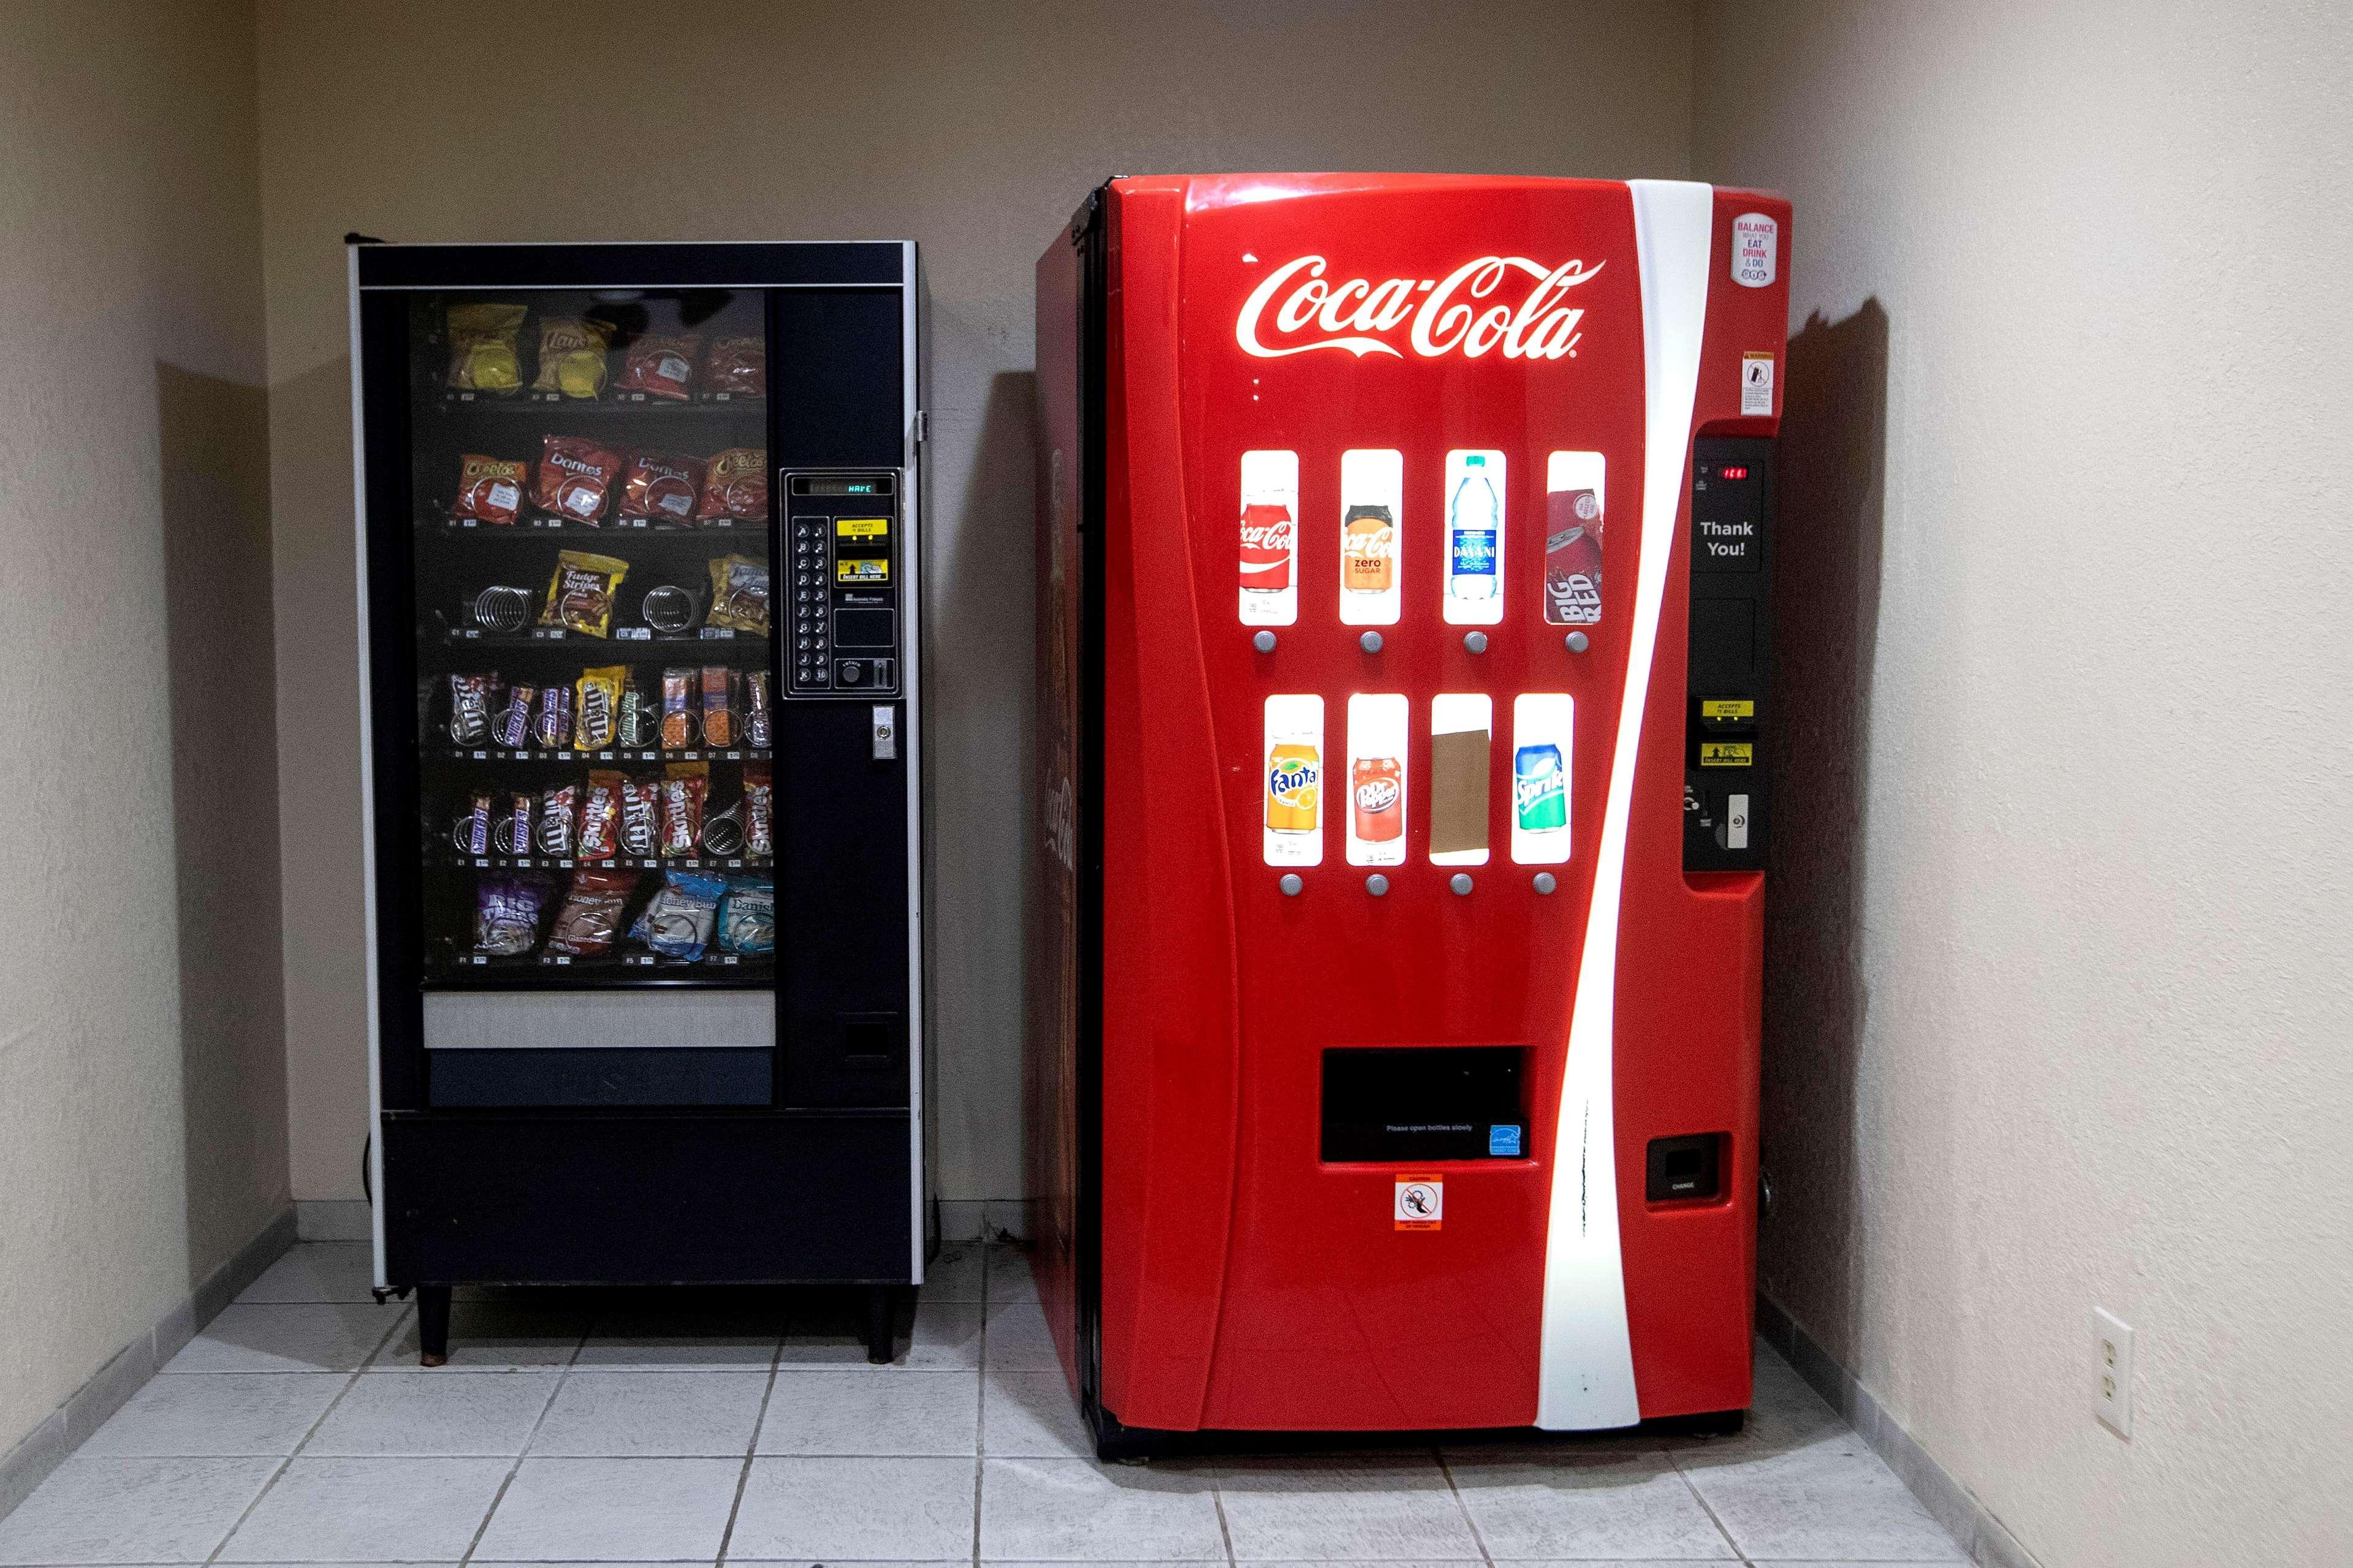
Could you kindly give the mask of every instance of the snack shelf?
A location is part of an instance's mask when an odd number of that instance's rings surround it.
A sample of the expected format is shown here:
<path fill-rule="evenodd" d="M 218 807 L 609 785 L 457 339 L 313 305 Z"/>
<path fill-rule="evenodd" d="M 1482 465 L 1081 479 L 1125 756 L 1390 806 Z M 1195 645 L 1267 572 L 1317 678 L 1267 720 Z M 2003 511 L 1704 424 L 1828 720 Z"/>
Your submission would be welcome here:
<path fill-rule="evenodd" d="M 567 628 L 535 628 L 526 634 L 497 634 L 472 627 L 451 626 L 443 634 L 441 641 L 449 647 L 514 649 L 561 647 L 575 653 L 619 647 L 626 651 L 637 649 L 738 647 L 764 651 L 772 639 L 727 628 L 700 628 L 696 636 L 658 635 L 649 627 L 616 627 L 610 638 L 570 632 Z"/>
<path fill-rule="evenodd" d="M 773 870 L 773 856 L 729 858 L 709 857 L 665 858 L 632 857 L 586 860 L 543 856 L 517 857 L 500 855 L 468 857 L 449 853 L 428 858 L 427 864 L 447 869 L 631 870 L 635 871 L 681 869 L 728 872 Z"/>
<path fill-rule="evenodd" d="M 445 415 L 463 416 L 489 413 L 543 420 L 552 414 L 602 417 L 719 418 L 731 416 L 746 420 L 765 416 L 765 399 L 747 396 L 735 399 L 714 394 L 682 401 L 643 395 L 605 395 L 590 400 L 525 392 L 506 395 L 450 392 L 433 401 Z"/>
<path fill-rule="evenodd" d="M 556 536 L 568 540 L 659 540 L 671 542 L 717 536 L 733 540 L 765 539 L 767 525 L 765 520 L 716 520 L 695 525 L 674 525 L 641 520 L 617 520 L 595 525 L 543 517 L 525 517 L 513 523 L 494 523 L 429 513 L 418 520 L 419 531 L 430 537 L 475 540 L 483 539 L 527 540 L 536 542 Z"/>
<path fill-rule="evenodd" d="M 681 961 L 644 952 L 558 960 L 564 955 L 531 955 L 514 958 L 463 958 L 454 964 L 429 966 L 419 988 L 426 993 L 510 989 L 629 988 L 646 987 L 769 988 L 776 983 L 774 955 L 709 954 L 700 961 Z"/>
<path fill-rule="evenodd" d="M 600 750 L 530 748 L 463 747 L 433 742 L 427 748 L 447 761 L 462 762 L 544 763 L 575 767 L 595 763 L 654 763 L 707 761 L 772 761 L 772 748 L 702 748 L 668 751 L 638 748 Z"/>

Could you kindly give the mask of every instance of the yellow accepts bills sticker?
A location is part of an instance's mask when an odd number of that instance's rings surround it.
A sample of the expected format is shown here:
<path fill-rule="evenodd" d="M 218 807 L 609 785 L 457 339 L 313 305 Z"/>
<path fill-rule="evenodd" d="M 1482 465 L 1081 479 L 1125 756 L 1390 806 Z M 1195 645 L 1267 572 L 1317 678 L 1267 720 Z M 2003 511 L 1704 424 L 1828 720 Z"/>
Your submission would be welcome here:
<path fill-rule="evenodd" d="M 887 519 L 874 518 L 871 519 L 837 519 L 837 537 L 856 538 L 874 538 L 887 535 L 889 525 Z"/>
<path fill-rule="evenodd" d="M 1753 744 L 1746 742 L 1701 742 L 1700 761 L 1702 767 L 1747 767 L 1753 764 Z"/>
<path fill-rule="evenodd" d="M 1704 700 L 1701 705 L 1702 715 L 1705 718 L 1718 720 L 1753 718 L 1755 707 L 1752 700 Z"/>

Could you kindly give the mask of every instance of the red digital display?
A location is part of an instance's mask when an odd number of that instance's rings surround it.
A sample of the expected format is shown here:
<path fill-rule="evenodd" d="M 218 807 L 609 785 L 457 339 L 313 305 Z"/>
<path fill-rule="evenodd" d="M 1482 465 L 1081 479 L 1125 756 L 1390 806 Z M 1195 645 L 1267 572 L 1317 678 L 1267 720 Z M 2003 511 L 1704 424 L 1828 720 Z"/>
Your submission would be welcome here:
<path fill-rule="evenodd" d="M 1748 477 L 1749 469 L 1745 466 L 1725 466 L 1719 470 L 1721 478 L 1726 479 L 1744 479 Z"/>

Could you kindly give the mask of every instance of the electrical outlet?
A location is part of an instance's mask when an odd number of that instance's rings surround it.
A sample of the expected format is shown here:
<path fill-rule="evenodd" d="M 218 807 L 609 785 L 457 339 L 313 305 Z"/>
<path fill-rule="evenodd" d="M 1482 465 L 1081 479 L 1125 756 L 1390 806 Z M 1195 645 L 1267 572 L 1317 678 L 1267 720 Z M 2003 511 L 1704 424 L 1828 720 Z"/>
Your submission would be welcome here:
<path fill-rule="evenodd" d="M 2123 1437 L 2131 1437 L 2133 1407 L 2133 1328 L 2104 1309 L 2094 1308 L 2094 1410 L 2099 1420 Z"/>

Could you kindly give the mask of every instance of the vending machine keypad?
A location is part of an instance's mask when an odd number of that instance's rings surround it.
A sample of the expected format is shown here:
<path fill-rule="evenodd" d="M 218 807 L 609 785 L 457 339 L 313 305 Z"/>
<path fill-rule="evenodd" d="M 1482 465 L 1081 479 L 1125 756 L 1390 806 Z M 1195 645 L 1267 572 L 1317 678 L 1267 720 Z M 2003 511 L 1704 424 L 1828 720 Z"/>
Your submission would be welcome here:
<path fill-rule="evenodd" d="M 789 698 L 896 696 L 901 689 L 901 617 L 904 564 L 900 546 L 902 512 L 898 477 L 894 473 L 786 472 L 780 478 L 788 521 L 790 644 L 784 651 L 785 693 Z"/>

